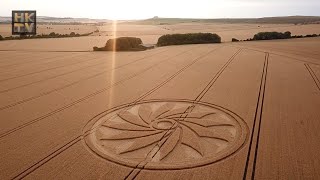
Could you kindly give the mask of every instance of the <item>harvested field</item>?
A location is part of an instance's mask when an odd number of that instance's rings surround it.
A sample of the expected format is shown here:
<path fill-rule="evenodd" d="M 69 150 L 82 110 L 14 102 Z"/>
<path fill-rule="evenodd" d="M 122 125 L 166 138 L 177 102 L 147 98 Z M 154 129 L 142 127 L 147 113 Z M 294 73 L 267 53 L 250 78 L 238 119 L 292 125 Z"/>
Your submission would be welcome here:
<path fill-rule="evenodd" d="M 84 52 L 104 41 L 94 37 L 10 41 L 0 42 L 0 179 L 174 179 L 320 179 L 320 135 L 317 131 L 320 127 L 320 38 L 313 38 L 265 41 L 161 47 L 141 52 Z"/>
<path fill-rule="evenodd" d="M 320 34 L 320 24 L 295 25 L 293 24 L 235 24 L 213 23 L 184 23 L 168 25 L 140 25 L 120 23 L 115 26 L 111 23 L 103 26 L 87 25 L 39 25 L 38 34 L 48 34 L 52 32 L 63 34 L 69 34 L 73 32 L 81 34 L 92 32 L 98 29 L 99 31 L 88 37 L 74 38 L 63 38 L 63 43 L 57 45 L 57 39 L 40 39 L 43 41 L 38 41 L 38 39 L 28 40 L 31 46 L 26 46 L 25 43 L 14 41 L 0 44 L 0 49 L 12 49 L 14 45 L 15 49 L 41 50 L 50 48 L 54 50 L 67 50 L 71 49 L 76 50 L 85 50 L 83 51 L 91 50 L 93 46 L 103 46 L 107 41 L 109 39 L 115 36 L 119 37 L 123 37 L 127 36 L 141 38 L 145 44 L 156 44 L 159 37 L 166 34 L 189 33 L 215 33 L 222 37 L 222 42 L 231 42 L 232 37 L 241 40 L 245 40 L 253 37 L 257 33 L 267 31 L 272 31 L 283 32 L 288 31 L 292 32 L 292 35 L 297 35 Z M 0 34 L 4 37 L 11 35 L 11 30 L 9 25 L 0 25 Z M 118 33 L 113 33 L 115 28 Z"/>
<path fill-rule="evenodd" d="M 54 25 L 50 24 L 44 25 L 45 24 L 40 24 L 38 25 L 37 26 L 37 33 L 40 34 L 49 34 L 52 32 L 58 33 L 61 34 L 69 34 L 72 32 L 78 33 L 81 34 L 89 33 L 94 31 L 97 29 L 96 26 L 92 25 Z M 11 36 L 11 24 L 0 24 L 0 35 L 5 36 L 3 37 Z"/>

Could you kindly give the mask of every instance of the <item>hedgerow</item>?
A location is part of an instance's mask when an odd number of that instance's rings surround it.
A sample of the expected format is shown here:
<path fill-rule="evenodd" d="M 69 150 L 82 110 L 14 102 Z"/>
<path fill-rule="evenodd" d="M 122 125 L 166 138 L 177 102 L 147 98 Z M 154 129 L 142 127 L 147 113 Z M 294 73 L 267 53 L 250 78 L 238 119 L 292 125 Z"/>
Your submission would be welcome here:
<path fill-rule="evenodd" d="M 187 34 L 169 34 L 161 36 L 158 40 L 157 45 L 158 46 L 181 45 L 184 44 L 197 44 L 216 43 L 221 43 L 221 38 L 219 35 L 210 33 L 189 33 Z"/>

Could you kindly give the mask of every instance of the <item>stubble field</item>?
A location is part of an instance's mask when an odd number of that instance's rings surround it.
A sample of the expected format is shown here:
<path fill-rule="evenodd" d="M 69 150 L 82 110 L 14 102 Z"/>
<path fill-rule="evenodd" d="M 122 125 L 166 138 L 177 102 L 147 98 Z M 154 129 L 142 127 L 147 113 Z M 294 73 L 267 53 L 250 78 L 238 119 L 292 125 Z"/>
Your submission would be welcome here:
<path fill-rule="evenodd" d="M 292 32 L 292 35 L 297 35 L 320 34 L 320 24 L 295 25 L 293 24 L 234 24 L 212 23 L 186 23 L 166 25 L 141 25 L 121 23 L 115 24 L 110 23 L 102 26 L 86 25 L 39 25 L 38 34 L 48 34 L 52 32 L 63 34 L 69 34 L 73 32 L 81 34 L 93 32 L 99 29 L 99 31 L 89 36 L 77 38 L 49 39 L 36 39 L 20 42 L 17 40 L 2 42 L 0 44 L 0 50 L 42 50 L 44 51 L 48 49 L 58 51 L 91 51 L 93 46 L 98 46 L 100 47 L 104 45 L 108 39 L 120 36 L 129 36 L 141 38 L 144 44 L 156 44 L 159 37 L 165 34 L 184 33 L 194 33 L 203 32 L 216 33 L 220 35 L 223 42 L 230 42 L 232 38 L 236 38 L 240 40 L 245 40 L 253 37 L 257 32 L 274 31 L 283 32 L 288 31 Z M 11 25 L 0 25 L 0 35 L 4 36 L 10 36 L 11 32 Z"/>

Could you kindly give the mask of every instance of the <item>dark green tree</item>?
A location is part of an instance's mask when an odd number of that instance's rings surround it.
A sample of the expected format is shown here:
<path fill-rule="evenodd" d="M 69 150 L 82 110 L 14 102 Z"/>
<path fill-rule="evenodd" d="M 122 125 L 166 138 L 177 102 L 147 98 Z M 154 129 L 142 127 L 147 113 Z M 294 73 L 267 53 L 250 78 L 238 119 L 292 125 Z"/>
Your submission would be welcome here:
<path fill-rule="evenodd" d="M 239 42 L 239 40 L 235 38 L 232 38 L 232 42 Z"/>
<path fill-rule="evenodd" d="M 56 35 L 56 33 L 52 32 L 48 35 L 51 37 L 55 37 Z"/>
<path fill-rule="evenodd" d="M 288 31 L 284 33 L 278 32 L 260 32 L 254 35 L 253 40 L 264 40 L 281 39 L 287 39 L 291 38 L 291 32 Z"/>
<path fill-rule="evenodd" d="M 120 38 L 110 39 L 108 40 L 105 46 L 100 48 L 98 47 L 93 47 L 93 50 L 96 51 L 140 51 L 148 49 L 148 48 L 142 45 L 142 41 L 140 38 L 130 37 L 118 37 Z"/>
<path fill-rule="evenodd" d="M 170 34 L 161 36 L 158 40 L 157 45 L 160 46 L 176 45 L 189 44 L 197 44 L 216 43 L 221 43 L 221 37 L 216 34 L 208 33 L 190 33 L 186 34 Z"/>

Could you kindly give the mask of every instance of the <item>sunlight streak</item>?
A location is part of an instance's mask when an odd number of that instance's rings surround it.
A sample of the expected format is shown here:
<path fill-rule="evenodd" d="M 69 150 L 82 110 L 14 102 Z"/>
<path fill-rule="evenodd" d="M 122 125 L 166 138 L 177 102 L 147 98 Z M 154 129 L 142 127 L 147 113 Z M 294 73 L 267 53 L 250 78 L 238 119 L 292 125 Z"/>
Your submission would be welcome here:
<path fill-rule="evenodd" d="M 116 41 L 114 41 L 112 54 L 111 65 L 111 70 L 112 68 L 110 75 L 110 87 L 114 84 L 115 79 L 115 75 L 114 71 L 116 60 Z M 113 20 L 112 26 L 113 30 L 112 39 L 118 38 L 117 37 L 117 20 Z M 108 107 L 111 107 L 113 103 L 114 94 L 113 93 L 113 88 L 110 88 L 109 100 L 108 105 Z"/>

